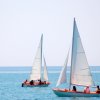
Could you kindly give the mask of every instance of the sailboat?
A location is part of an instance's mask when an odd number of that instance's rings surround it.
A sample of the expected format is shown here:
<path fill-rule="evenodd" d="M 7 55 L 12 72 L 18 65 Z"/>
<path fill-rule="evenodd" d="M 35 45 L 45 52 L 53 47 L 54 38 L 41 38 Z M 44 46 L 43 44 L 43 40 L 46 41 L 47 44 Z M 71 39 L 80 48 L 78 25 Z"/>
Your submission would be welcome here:
<path fill-rule="evenodd" d="M 70 82 L 69 87 L 67 90 L 66 88 L 64 89 L 58 88 L 58 86 L 64 83 L 66 83 L 66 70 L 68 59 L 68 55 L 67 58 L 65 61 L 65 63 L 60 74 L 56 87 L 56 88 L 53 89 L 53 91 L 57 96 L 66 97 L 99 97 L 100 95 L 100 93 L 95 92 L 97 91 L 87 93 L 83 91 L 75 91 L 71 90 L 71 86 L 75 86 L 73 87 L 79 86 L 88 87 L 88 88 L 93 86 L 95 87 L 91 72 L 88 64 L 86 56 L 81 40 L 78 30 L 77 25 L 75 19 L 74 17 L 73 31 L 72 46 L 71 61 L 70 76 Z M 69 56 L 69 53 L 68 54 Z"/>
<path fill-rule="evenodd" d="M 22 87 L 25 86 L 47 86 L 51 83 L 49 82 L 48 81 L 48 74 L 47 69 L 46 62 L 44 57 L 41 56 L 43 55 L 42 51 L 43 43 L 43 35 L 42 33 L 39 45 L 37 49 L 36 55 L 33 63 L 32 70 L 30 74 L 29 79 L 25 81 L 22 83 Z M 44 59 L 44 67 L 42 67 L 42 57 Z M 42 74 L 42 70 L 43 68 L 43 72 Z"/>

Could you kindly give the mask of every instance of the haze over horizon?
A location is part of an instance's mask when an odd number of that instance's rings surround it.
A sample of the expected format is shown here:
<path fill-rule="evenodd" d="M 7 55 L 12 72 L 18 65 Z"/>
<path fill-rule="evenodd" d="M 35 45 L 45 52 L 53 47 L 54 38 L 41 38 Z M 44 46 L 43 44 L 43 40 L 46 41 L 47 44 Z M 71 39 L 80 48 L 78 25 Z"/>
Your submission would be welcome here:
<path fill-rule="evenodd" d="M 43 50 L 46 60 L 48 66 L 62 66 L 64 63 L 69 47 L 71 47 L 72 36 L 73 28 L 73 20 L 75 16 L 76 20 L 76 21 L 84 49 L 86 53 L 87 58 L 89 65 L 94 66 L 99 66 L 100 64 L 100 44 L 99 46 L 100 40 L 100 0 L 87 0 L 89 1 L 83 0 L 53 0 L 5 0 L 1 0 L 0 3 L 0 66 L 32 66 L 33 62 L 36 52 L 40 39 L 42 32 L 43 34 Z M 70 60 L 69 62 L 68 66 L 69 64 L 70 66 Z"/>

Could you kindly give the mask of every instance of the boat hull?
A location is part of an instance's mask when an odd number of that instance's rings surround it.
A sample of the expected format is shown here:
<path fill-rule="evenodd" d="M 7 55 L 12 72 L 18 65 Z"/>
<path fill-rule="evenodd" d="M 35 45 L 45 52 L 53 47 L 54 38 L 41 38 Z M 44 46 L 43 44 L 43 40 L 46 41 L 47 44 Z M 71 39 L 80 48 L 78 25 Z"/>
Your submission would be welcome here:
<path fill-rule="evenodd" d="M 34 85 L 26 84 L 22 83 L 22 87 L 49 87 L 47 86 L 51 83 L 43 84 L 38 85 L 40 84 Z"/>
<path fill-rule="evenodd" d="M 79 92 L 67 91 L 61 90 L 53 89 L 53 91 L 57 96 L 62 97 L 100 97 L 100 94 L 98 93 L 93 92 L 89 93 Z"/>

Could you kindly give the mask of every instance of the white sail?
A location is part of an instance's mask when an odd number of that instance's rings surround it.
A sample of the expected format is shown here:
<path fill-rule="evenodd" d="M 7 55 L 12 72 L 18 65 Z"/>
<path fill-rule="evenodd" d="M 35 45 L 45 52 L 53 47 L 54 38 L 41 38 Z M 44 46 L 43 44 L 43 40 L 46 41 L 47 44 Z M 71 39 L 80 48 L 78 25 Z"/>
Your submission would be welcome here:
<path fill-rule="evenodd" d="M 33 63 L 32 70 L 29 80 L 29 81 L 32 80 L 37 80 L 41 79 L 41 73 L 42 59 L 42 46 L 43 36 L 42 34 L 41 38 L 37 51 L 35 58 Z"/>
<path fill-rule="evenodd" d="M 66 73 L 67 66 L 69 54 L 69 51 L 68 54 L 63 67 L 60 74 L 58 81 L 56 85 L 56 87 L 57 87 L 62 84 L 67 82 Z"/>
<path fill-rule="evenodd" d="M 46 81 L 48 81 L 48 75 L 46 63 L 45 58 L 44 59 L 44 68 L 43 79 Z"/>
<path fill-rule="evenodd" d="M 85 86 L 89 86 L 93 85 L 93 82 L 91 74 L 87 60 L 84 49 L 83 48 L 80 36 L 78 30 L 75 19 L 74 19 L 73 34 L 72 49 L 72 54 L 71 63 L 71 67 L 70 82 L 72 84 L 81 85 Z"/>

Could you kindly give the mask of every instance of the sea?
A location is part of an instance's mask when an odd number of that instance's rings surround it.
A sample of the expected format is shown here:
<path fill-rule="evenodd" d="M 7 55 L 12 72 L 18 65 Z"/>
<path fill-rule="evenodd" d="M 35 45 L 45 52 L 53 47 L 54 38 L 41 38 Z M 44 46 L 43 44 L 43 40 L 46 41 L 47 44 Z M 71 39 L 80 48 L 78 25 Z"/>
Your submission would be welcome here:
<path fill-rule="evenodd" d="M 6 66 L 8 67 L 2 67 L 1 65 L 0 70 L 0 100 L 100 100 L 100 97 L 60 97 L 56 96 L 53 92 L 52 89 L 55 88 L 57 82 L 61 69 L 61 67 L 59 66 L 48 66 L 48 72 L 49 80 L 51 84 L 47 87 L 21 87 L 22 82 L 27 79 L 28 79 L 31 71 L 31 66 L 24 67 L 22 66 L 15 67 L 15 66 L 10 67 Z M 92 73 L 93 79 L 95 83 L 95 85 L 100 85 L 100 66 L 91 66 L 90 68 Z M 67 77 L 67 83 L 65 83 L 65 84 L 60 87 L 62 88 L 68 88 L 69 86 L 70 69 L 68 66 Z M 77 89 L 82 90 L 83 90 L 83 87 L 77 87 Z M 92 91 L 96 89 L 97 88 L 93 88 L 93 89 L 90 90 Z"/>

